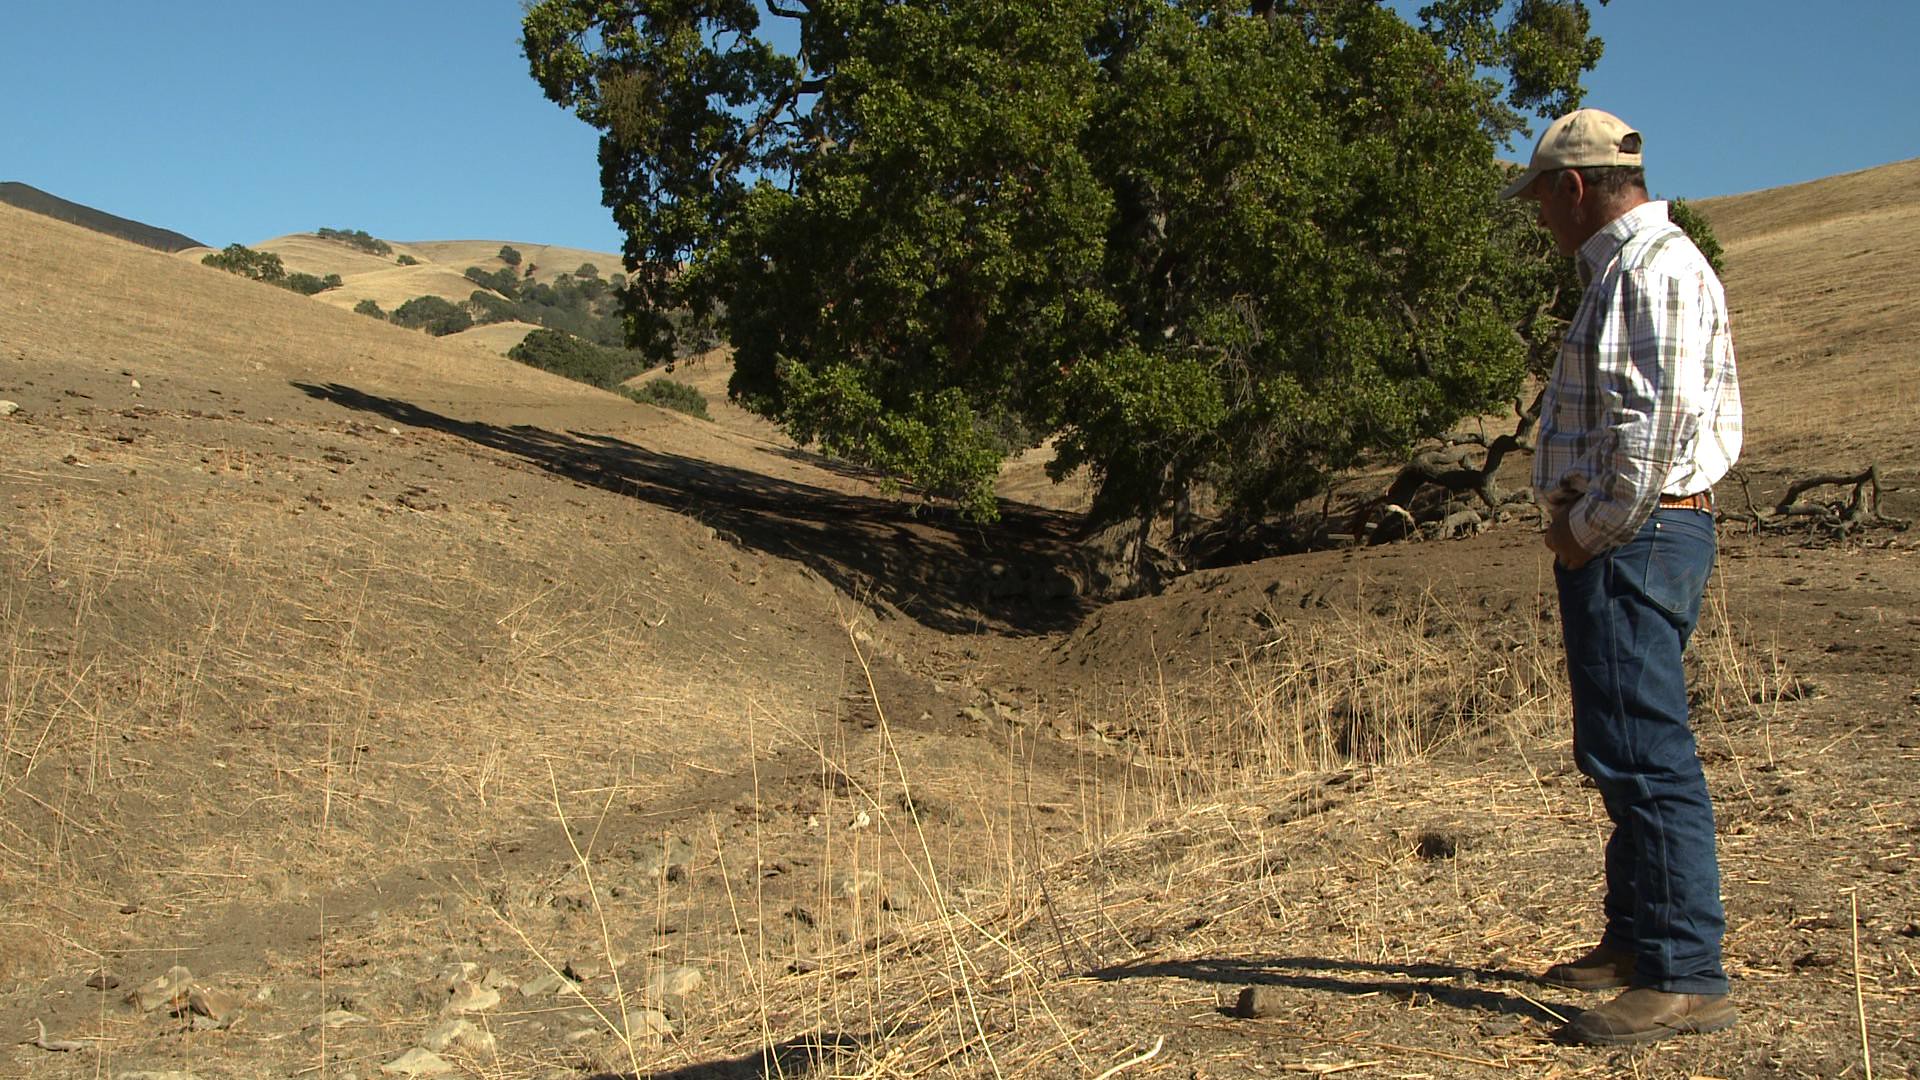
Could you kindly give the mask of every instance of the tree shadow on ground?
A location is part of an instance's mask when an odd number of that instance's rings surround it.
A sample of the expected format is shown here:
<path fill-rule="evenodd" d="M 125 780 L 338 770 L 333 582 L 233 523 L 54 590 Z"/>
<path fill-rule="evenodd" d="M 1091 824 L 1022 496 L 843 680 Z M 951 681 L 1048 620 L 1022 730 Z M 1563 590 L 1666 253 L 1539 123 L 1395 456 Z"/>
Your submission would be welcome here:
<path fill-rule="evenodd" d="M 395 423 L 442 432 L 520 458 L 554 474 L 694 517 L 734 544 L 802 563 L 844 593 L 861 601 L 889 606 L 933 629 L 948 633 L 1045 633 L 1072 627 L 1084 612 L 1072 516 L 1015 504 L 1003 507 L 1002 521 L 984 528 L 917 511 L 910 503 L 843 493 L 645 447 L 610 436 L 584 432 L 555 432 L 529 425 L 503 426 L 445 416 L 403 400 L 377 396 L 338 383 L 312 384 L 296 381 L 291 385 L 314 398 L 384 417 Z"/>
<path fill-rule="evenodd" d="M 836 1033 L 823 1033 L 792 1038 L 770 1047 L 734 1058 L 700 1063 L 669 1071 L 644 1074 L 652 1080 L 746 1080 L 750 1078 L 777 1077 L 795 1080 L 833 1067 L 862 1047 L 864 1041 L 851 1035 Z M 586 1080 L 638 1080 L 632 1073 L 597 1073 Z"/>
<path fill-rule="evenodd" d="M 1356 996 L 1377 995 L 1405 998 L 1418 993 L 1460 1010 L 1524 1017 L 1553 1025 L 1572 1019 L 1583 1010 L 1572 1005 L 1545 1005 L 1529 997 L 1465 984 L 1470 983 L 1515 982 L 1538 983 L 1531 975 L 1513 971 L 1442 964 L 1371 963 L 1315 957 L 1273 957 L 1262 959 L 1199 959 L 1115 965 L 1089 972 L 1092 977 L 1110 982 L 1141 978 L 1172 978 L 1247 986 L 1268 986 Z M 1342 978 L 1335 975 L 1391 976 L 1396 978 Z"/>

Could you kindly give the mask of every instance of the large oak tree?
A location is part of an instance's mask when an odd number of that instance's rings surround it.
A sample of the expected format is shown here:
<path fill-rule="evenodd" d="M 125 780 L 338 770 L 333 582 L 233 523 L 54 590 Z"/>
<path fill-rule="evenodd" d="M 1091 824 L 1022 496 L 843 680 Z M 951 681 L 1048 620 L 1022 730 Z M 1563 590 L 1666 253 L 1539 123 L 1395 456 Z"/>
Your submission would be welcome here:
<path fill-rule="evenodd" d="M 1570 109 L 1601 50 L 1580 0 L 1439 0 L 1412 23 L 1374 0 L 1258 0 L 1252 5 L 1171 0 L 541 0 L 524 18 L 525 55 L 545 94 L 599 129 L 604 198 L 627 237 L 630 334 L 662 361 L 718 337 L 735 347 L 734 395 L 800 438 L 993 516 L 992 479 L 1007 452 L 1052 436 L 1058 470 L 1093 469 L 1097 522 L 1150 521 L 1176 493 L 1203 483 L 1242 516 L 1294 504 L 1366 453 L 1399 452 L 1470 414 L 1513 399 L 1564 274 L 1521 211 L 1495 200 L 1504 175 L 1495 150 L 1532 115 Z"/>

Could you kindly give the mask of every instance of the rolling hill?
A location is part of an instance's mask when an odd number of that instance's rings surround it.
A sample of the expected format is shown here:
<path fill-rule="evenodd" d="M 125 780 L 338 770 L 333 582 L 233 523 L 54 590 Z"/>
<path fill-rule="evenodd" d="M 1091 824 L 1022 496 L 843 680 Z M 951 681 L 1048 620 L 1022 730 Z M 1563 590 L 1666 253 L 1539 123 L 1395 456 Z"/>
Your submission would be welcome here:
<path fill-rule="evenodd" d="M 1911 533 L 1887 527 L 1848 539 L 1723 523 L 1723 554 L 1690 673 L 1702 754 L 1717 795 L 1740 1027 L 1640 1052 L 1559 1046 L 1551 1032 L 1588 999 L 1540 986 L 1530 974 L 1593 943 L 1604 819 L 1570 762 L 1549 569 L 1531 530 L 1513 526 L 1454 542 L 1325 551 L 1184 575 L 1158 595 L 1103 606 L 1088 599 L 1075 515 L 1011 501 L 993 529 L 952 519 L 722 408 L 708 424 L 553 377 L 456 340 L 432 338 L 9 206 L 0 209 L 0 439 L 0 1026 L 28 1040 L 0 1047 L 0 1072 L 48 1077 L 469 1074 L 489 1076 L 1268 1076 L 1283 1072 L 1429 1077 L 1842 1075 L 1860 1071 L 1862 1030 L 1883 1076 L 1920 1071 L 1910 1026 L 1920 985 L 1920 796 L 1914 788 L 1920 577 Z M 1705 205 L 1725 242 L 1749 419 L 1748 483 L 1763 502 L 1807 472 L 1877 463 L 1899 513 L 1914 505 L 1916 398 L 1899 365 L 1915 351 L 1912 162 Z M 290 238 L 282 256 L 320 274 L 457 273 L 478 248 L 410 245 L 423 267 L 359 266 Z M 675 377 L 718 388 L 727 362 L 720 354 L 677 366 Z"/>
<path fill-rule="evenodd" d="M 60 198 L 23 183 L 10 181 L 0 183 L 0 202 L 163 252 L 174 252 L 205 246 L 183 234 L 128 219 Z"/>

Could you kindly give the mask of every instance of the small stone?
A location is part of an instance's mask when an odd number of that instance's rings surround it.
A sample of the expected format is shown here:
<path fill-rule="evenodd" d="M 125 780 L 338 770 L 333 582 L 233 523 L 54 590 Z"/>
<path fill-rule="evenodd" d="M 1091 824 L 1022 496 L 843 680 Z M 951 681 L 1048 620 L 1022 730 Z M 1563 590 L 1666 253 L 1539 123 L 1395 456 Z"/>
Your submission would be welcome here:
<path fill-rule="evenodd" d="M 193 980 L 192 972 L 185 967 L 176 965 L 159 977 L 137 988 L 128 995 L 126 1000 L 142 1012 L 151 1012 L 164 1006 L 177 1005 L 184 1000 Z"/>
<path fill-rule="evenodd" d="M 451 990 L 460 983 L 472 980 L 479 970 L 479 964 L 468 962 L 460 962 L 445 966 L 435 975 L 435 981 L 444 988 Z"/>
<path fill-rule="evenodd" d="M 650 998 L 657 1001 L 669 998 L 683 998 L 698 992 L 704 984 L 704 975 L 698 968 L 687 966 L 678 966 L 656 972 L 648 981 L 647 991 Z"/>
<path fill-rule="evenodd" d="M 83 984 L 89 988 L 102 991 L 113 990 L 122 984 L 118 976 L 105 969 L 98 969 L 90 974 Z"/>
<path fill-rule="evenodd" d="M 0 416 L 10 416 L 18 412 L 20 408 L 19 404 L 10 400 L 0 400 Z"/>
<path fill-rule="evenodd" d="M 196 1075 L 187 1071 L 175 1070 L 166 1070 L 158 1071 L 140 1070 L 123 1072 L 116 1074 L 116 1080 L 199 1080 Z"/>
<path fill-rule="evenodd" d="M 367 1018 L 357 1013 L 343 1009 L 335 1009 L 321 1015 L 316 1022 L 316 1026 L 331 1029 L 338 1029 L 352 1024 L 365 1023 Z"/>
<path fill-rule="evenodd" d="M 131 915 L 138 914 L 141 909 L 137 903 L 128 902 L 124 904 L 118 909 L 120 914 L 127 915 Z"/>
<path fill-rule="evenodd" d="M 399 1057 L 381 1066 L 382 1072 L 392 1075 L 411 1076 L 438 1076 L 453 1071 L 454 1066 L 433 1052 L 420 1047 L 415 1047 Z"/>
<path fill-rule="evenodd" d="M 513 986 L 512 979 L 503 972 L 496 968 L 490 968 L 480 984 L 489 989 L 498 990 Z"/>
<path fill-rule="evenodd" d="M 242 1010 L 243 1000 L 239 995 L 232 992 L 194 986 L 187 995 L 187 1006 L 193 1014 L 210 1020 L 221 1027 L 231 1026 Z"/>
<path fill-rule="evenodd" d="M 653 1008 L 632 1008 L 625 1011 L 625 1030 L 630 1039 L 648 1046 L 657 1046 L 673 1034 L 672 1022 L 664 1012 Z"/>
<path fill-rule="evenodd" d="M 389 435 L 393 436 L 397 436 L 401 433 L 399 428 L 396 426 L 389 426 L 386 430 Z"/>
<path fill-rule="evenodd" d="M 1234 1010 L 1234 1015 L 1246 1019 L 1268 1018 L 1282 1015 L 1287 1012 L 1286 1002 L 1278 989 L 1270 986 L 1253 986 L 1242 989 Z"/>
<path fill-rule="evenodd" d="M 130 379 L 130 385 L 132 389 L 137 390 L 141 389 L 141 384 L 137 378 Z"/>
<path fill-rule="evenodd" d="M 498 1005 L 501 999 L 499 992 L 473 982 L 462 982 L 455 987 L 443 1008 L 444 1013 L 455 1015 L 484 1011 Z"/>
<path fill-rule="evenodd" d="M 531 999 L 550 996 L 567 988 L 570 984 L 564 976 L 549 972 L 523 983 L 520 988 L 521 996 Z"/>
<path fill-rule="evenodd" d="M 492 1033 L 466 1019 L 456 1018 L 442 1023 L 429 1031 L 423 1040 L 423 1047 L 436 1052 L 456 1048 L 479 1054 L 490 1053 L 496 1044 Z"/>
<path fill-rule="evenodd" d="M 582 957 L 569 960 L 564 969 L 565 976 L 577 983 L 584 983 L 604 975 L 608 971 L 604 960 L 592 957 Z"/>

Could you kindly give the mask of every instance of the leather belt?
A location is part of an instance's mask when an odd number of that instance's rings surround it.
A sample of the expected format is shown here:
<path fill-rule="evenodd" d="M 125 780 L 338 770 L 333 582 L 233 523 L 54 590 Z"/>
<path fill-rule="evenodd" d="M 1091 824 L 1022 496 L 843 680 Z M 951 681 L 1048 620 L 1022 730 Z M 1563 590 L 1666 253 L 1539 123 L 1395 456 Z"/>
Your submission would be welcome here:
<path fill-rule="evenodd" d="M 1685 496 L 1677 496 L 1661 495 L 1658 504 L 1660 509 L 1687 509 L 1711 513 L 1713 509 L 1712 491 L 1710 489 Z"/>

